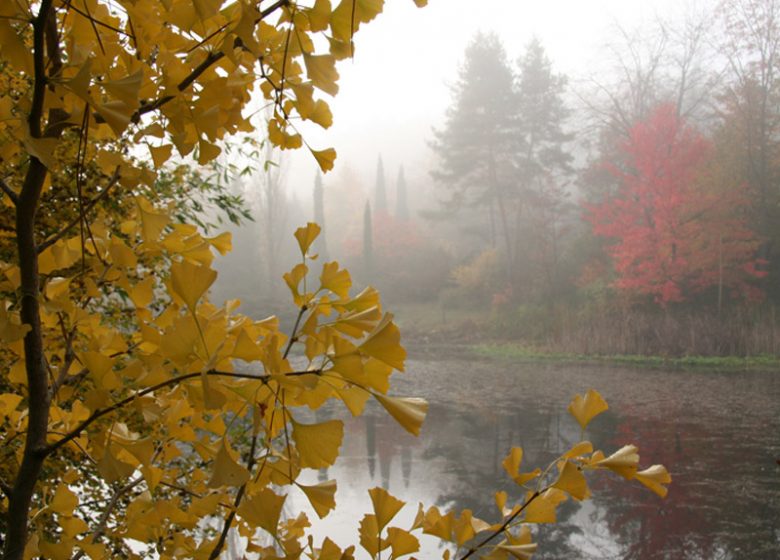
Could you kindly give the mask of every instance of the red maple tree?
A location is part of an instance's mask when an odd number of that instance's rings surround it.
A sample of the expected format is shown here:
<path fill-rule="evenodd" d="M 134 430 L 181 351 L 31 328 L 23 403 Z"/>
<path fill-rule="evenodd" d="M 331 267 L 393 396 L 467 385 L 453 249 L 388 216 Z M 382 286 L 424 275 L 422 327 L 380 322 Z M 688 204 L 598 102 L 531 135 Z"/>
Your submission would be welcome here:
<path fill-rule="evenodd" d="M 619 181 L 618 192 L 599 204 L 586 206 L 586 219 L 591 223 L 594 234 L 615 240 L 608 248 L 617 277 L 614 285 L 619 289 L 652 296 L 661 305 L 682 301 L 715 285 L 747 299 L 759 299 L 763 293 L 750 281 L 766 274 L 760 268 L 763 262 L 755 256 L 760 241 L 747 225 L 745 218 L 748 201 L 745 187 L 731 184 L 724 187 L 710 165 L 713 152 L 710 142 L 696 129 L 679 117 L 672 105 L 661 105 L 646 119 L 633 127 L 618 159 L 623 162 L 623 167 L 608 164 L 607 168 Z"/>

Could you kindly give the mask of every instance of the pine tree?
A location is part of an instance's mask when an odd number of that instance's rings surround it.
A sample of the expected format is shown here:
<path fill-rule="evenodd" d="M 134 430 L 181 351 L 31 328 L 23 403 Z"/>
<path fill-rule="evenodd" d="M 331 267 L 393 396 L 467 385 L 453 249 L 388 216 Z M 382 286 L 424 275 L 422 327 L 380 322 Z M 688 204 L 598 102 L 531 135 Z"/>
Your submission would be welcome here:
<path fill-rule="evenodd" d="M 396 207 L 395 218 L 400 221 L 408 221 L 410 217 L 409 212 L 407 196 L 407 188 L 403 166 L 400 166 L 397 180 L 396 191 Z"/>
<path fill-rule="evenodd" d="M 439 159 L 439 167 L 432 175 L 446 190 L 445 210 L 469 209 L 474 216 L 474 209 L 481 209 L 487 213 L 479 215 L 483 222 L 488 221 L 490 242 L 495 245 L 497 234 L 501 234 L 508 246 L 510 240 L 505 201 L 515 184 L 513 160 L 517 151 L 516 120 L 516 101 L 513 89 L 513 75 L 502 44 L 495 34 L 479 34 L 475 36 L 467 47 L 458 78 L 452 89 L 453 103 L 447 111 L 444 127 L 436 132 L 432 146 Z"/>
<path fill-rule="evenodd" d="M 388 206 L 387 195 L 385 181 L 383 162 L 380 154 L 378 159 L 376 176 L 375 193 L 375 209 L 378 215 L 387 214 L 389 209 Z"/>

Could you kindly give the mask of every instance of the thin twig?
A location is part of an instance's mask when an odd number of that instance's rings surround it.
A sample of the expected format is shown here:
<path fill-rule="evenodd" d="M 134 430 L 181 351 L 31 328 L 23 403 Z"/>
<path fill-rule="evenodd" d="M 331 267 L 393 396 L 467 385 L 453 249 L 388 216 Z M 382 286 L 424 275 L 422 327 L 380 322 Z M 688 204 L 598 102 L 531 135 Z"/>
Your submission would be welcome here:
<path fill-rule="evenodd" d="M 3 179 L 0 179 L 0 188 L 9 198 L 16 207 L 18 200 L 18 196 L 16 192 L 12 190 Z"/>
<path fill-rule="evenodd" d="M 75 218 L 62 229 L 53 236 L 38 245 L 38 253 L 42 252 L 65 236 L 70 230 L 82 221 L 82 211 L 79 216 Z M 87 204 L 83 206 L 83 214 L 85 214 L 104 198 L 105 198 L 113 186 L 117 184 L 120 177 L 119 172 L 119 168 L 117 168 L 114 174 L 111 178 L 108 185 L 97 195 L 90 200 Z"/>

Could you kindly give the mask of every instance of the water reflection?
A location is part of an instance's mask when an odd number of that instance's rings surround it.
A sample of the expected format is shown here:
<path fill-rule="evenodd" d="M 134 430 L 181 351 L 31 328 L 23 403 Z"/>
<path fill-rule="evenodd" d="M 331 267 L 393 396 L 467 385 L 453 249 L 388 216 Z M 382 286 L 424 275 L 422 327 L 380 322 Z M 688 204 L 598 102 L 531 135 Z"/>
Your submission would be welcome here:
<path fill-rule="evenodd" d="M 635 485 L 608 476 L 592 478 L 595 499 L 584 506 L 567 501 L 559 511 L 560 524 L 539 528 L 540 558 L 718 558 L 763 559 L 780 557 L 780 470 L 775 461 L 780 455 L 780 378 L 779 374 L 646 371 L 575 366 L 512 365 L 506 362 L 431 359 L 410 363 L 409 372 L 397 384 L 399 393 L 424 395 L 433 403 L 420 439 L 409 436 L 375 406 L 360 418 L 346 418 L 346 431 L 341 458 L 332 470 L 316 474 L 321 481 L 335 476 L 340 482 L 337 512 L 317 529 L 342 544 L 356 542 L 356 521 L 371 505 L 365 490 L 379 485 L 414 505 L 417 501 L 446 507 L 471 508 L 478 517 L 495 520 L 494 492 L 503 489 L 518 497 L 499 465 L 511 445 L 525 448 L 524 465 L 545 465 L 581 437 L 578 425 L 564 412 L 571 395 L 593 386 L 609 399 L 611 410 L 593 423 L 586 436 L 605 451 L 633 441 L 640 446 L 642 465 L 664 463 L 675 477 L 666 501 Z M 399 526 L 409 525 L 415 513 L 410 506 Z M 435 551 L 429 542 L 421 558 Z M 319 417 L 342 413 L 319 411 Z"/>

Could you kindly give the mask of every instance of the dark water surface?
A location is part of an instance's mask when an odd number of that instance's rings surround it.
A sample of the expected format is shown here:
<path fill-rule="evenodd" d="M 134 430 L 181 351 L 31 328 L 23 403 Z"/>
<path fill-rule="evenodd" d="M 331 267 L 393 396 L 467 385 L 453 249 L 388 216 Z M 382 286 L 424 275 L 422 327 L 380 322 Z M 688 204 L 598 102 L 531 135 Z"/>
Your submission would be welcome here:
<path fill-rule="evenodd" d="M 478 517 L 495 522 L 494 491 L 514 488 L 499 465 L 511 446 L 524 447 L 523 471 L 543 467 L 580 438 L 579 427 L 565 410 L 573 394 L 597 388 L 610 404 L 610 410 L 592 422 L 584 436 L 607 453 L 629 442 L 640 446 L 640 466 L 666 464 L 674 479 L 665 501 L 636 483 L 597 473 L 588 479 L 595 498 L 581 505 L 568 501 L 559 508 L 559 525 L 540 527 L 536 534 L 540 547 L 536 558 L 737 559 L 780 559 L 780 423 L 780 372 L 748 372 L 672 371 L 572 364 L 519 364 L 504 360 L 476 359 L 443 354 L 415 359 L 413 351 L 405 373 L 395 377 L 393 394 L 426 397 L 432 405 L 420 439 L 407 435 L 388 415 L 373 406 L 363 418 L 347 418 L 341 458 L 329 472 L 312 473 L 314 479 L 338 479 L 337 511 L 316 529 L 343 545 L 357 542 L 357 520 L 372 508 L 366 490 L 378 485 L 410 503 L 394 524 L 408 528 L 420 500 L 428 506 L 471 508 Z M 442 556 L 435 546 L 426 542 L 419 558 Z M 320 418 L 343 415 L 336 410 L 317 412 Z"/>

